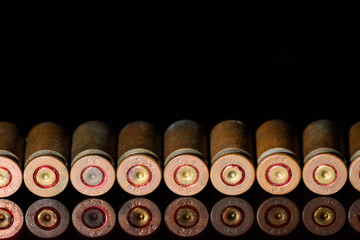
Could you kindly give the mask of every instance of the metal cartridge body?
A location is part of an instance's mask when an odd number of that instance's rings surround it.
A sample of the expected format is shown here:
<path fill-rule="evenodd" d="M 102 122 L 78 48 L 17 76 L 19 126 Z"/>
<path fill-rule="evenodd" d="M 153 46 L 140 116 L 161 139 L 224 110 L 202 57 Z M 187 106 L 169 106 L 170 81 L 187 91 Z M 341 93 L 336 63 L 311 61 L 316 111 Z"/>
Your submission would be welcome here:
<path fill-rule="evenodd" d="M 110 204 L 105 201 L 101 199 L 94 198 L 90 198 L 82 201 L 75 207 L 72 213 L 72 222 L 77 232 L 84 236 L 88 238 L 96 238 L 103 237 L 109 234 L 113 229 L 115 225 L 116 221 L 116 214 L 114 210 Z"/>
<path fill-rule="evenodd" d="M 134 198 L 127 201 L 122 205 L 118 214 L 118 220 L 121 228 L 128 234 L 138 237 L 144 237 L 154 233 L 159 227 L 162 219 L 160 210 L 157 205 L 153 202 L 145 198 Z"/>
<path fill-rule="evenodd" d="M 57 237 L 61 235 L 65 232 L 69 225 L 70 221 L 70 216 L 69 212 L 65 206 L 60 202 L 54 199 L 45 198 L 36 201 L 30 206 L 26 212 L 25 216 L 25 220 L 28 230 L 34 235 L 41 238 L 53 238 Z"/>
<path fill-rule="evenodd" d="M 299 149 L 297 136 L 295 131 L 288 122 L 280 120 L 271 120 L 262 124 L 256 131 L 256 143 L 258 163 L 256 173 L 257 181 L 264 190 L 272 194 L 279 195 L 288 193 L 295 189 L 299 183 L 301 178 L 301 169 L 298 160 L 298 155 Z"/>
<path fill-rule="evenodd" d="M 29 132 L 26 139 L 25 159 L 24 170 L 24 182 L 27 188 L 36 195 L 43 197 L 50 197 L 60 194 L 66 187 L 69 180 L 68 165 L 68 161 L 70 153 L 70 137 L 66 129 L 57 123 L 49 122 L 43 122 L 34 126 Z"/>
<path fill-rule="evenodd" d="M 349 154 L 350 158 L 349 175 L 349 180 L 352 186 L 358 191 L 360 191 L 360 121 L 359 121 L 352 126 L 349 131 Z"/>
<path fill-rule="evenodd" d="M 23 229 L 24 218 L 23 213 L 21 209 L 17 204 L 12 201 L 5 199 L 0 199 L 0 239 L 15 239 L 19 237 Z"/>
<path fill-rule="evenodd" d="M 346 219 L 346 213 L 344 208 L 340 202 L 333 198 L 329 197 L 317 197 L 308 202 L 305 206 L 302 213 L 302 217 L 303 223 L 307 230 L 311 232 L 316 235 L 323 236 L 329 236 L 334 234 L 341 230 L 345 223 Z"/>
<path fill-rule="evenodd" d="M 16 192 L 20 187 L 22 183 L 22 169 L 24 149 L 24 140 L 22 136 L 19 128 L 14 124 L 7 122 L 0 122 L 0 198 L 8 197 Z"/>
<path fill-rule="evenodd" d="M 209 215 L 207 209 L 203 203 L 196 199 L 191 197 L 181 197 L 171 202 L 167 207 L 164 214 L 164 218 L 167 228 L 173 233 L 178 236 L 185 237 L 192 237 L 197 235 L 201 233 L 206 227 L 208 223 L 209 219 Z"/>
<path fill-rule="evenodd" d="M 283 197 L 271 197 L 263 202 L 260 206 L 257 211 L 257 220 L 258 224 L 263 231 L 270 235 L 276 236 L 280 236 L 287 235 L 295 230 L 299 223 L 300 219 L 300 212 L 297 206 L 294 202 L 287 198 Z"/>
<path fill-rule="evenodd" d="M 348 219 L 349 223 L 353 229 L 359 233 L 360 233 L 360 199 L 357 200 L 351 204 L 351 205 L 348 212 Z"/>
<path fill-rule="evenodd" d="M 319 120 L 311 123 L 303 130 L 303 147 L 304 165 L 302 173 L 304 182 L 308 189 L 309 189 L 315 193 L 322 195 L 329 195 L 337 192 L 345 185 L 348 175 L 344 157 L 344 139 L 343 134 L 334 122 L 327 120 Z"/>
<path fill-rule="evenodd" d="M 159 185 L 161 181 L 162 175 L 161 165 L 160 161 L 161 157 L 161 136 L 154 126 L 150 123 L 142 121 L 138 121 L 127 124 L 120 132 L 118 139 L 118 159 L 116 177 L 117 175 L 117 180 L 122 189 L 131 194 L 136 195 L 145 195 L 154 191 Z"/>
<path fill-rule="evenodd" d="M 254 213 L 253 209 L 249 203 L 243 199 L 236 197 L 226 197 L 218 201 L 212 208 L 210 216 L 211 222 L 214 228 L 220 233 L 226 236 L 239 236 L 246 233 L 250 229 L 254 222 Z"/>
<path fill-rule="evenodd" d="M 70 179 L 72 184 L 76 190 L 85 195 L 92 196 L 98 196 L 103 194 L 110 190 L 115 181 L 115 174 L 114 163 L 116 147 L 116 139 L 111 127 L 104 122 L 96 121 L 88 121 L 78 126 L 74 132 L 72 138 Z"/>
<path fill-rule="evenodd" d="M 252 140 L 250 132 L 242 122 L 235 120 L 226 120 L 217 124 L 212 130 L 210 134 L 210 152 L 211 158 L 210 179 L 214 187 L 223 194 L 230 195 L 238 195 L 245 192 L 253 185 L 255 178 L 255 169 L 252 160 Z"/>
<path fill-rule="evenodd" d="M 168 127 L 165 133 L 164 140 L 164 179 L 167 186 L 170 190 L 179 195 L 188 196 L 198 193 L 206 186 L 209 178 L 209 170 L 207 164 L 207 145 L 205 132 L 199 124 L 190 120 L 181 120 L 176 122 L 175 122 Z"/>

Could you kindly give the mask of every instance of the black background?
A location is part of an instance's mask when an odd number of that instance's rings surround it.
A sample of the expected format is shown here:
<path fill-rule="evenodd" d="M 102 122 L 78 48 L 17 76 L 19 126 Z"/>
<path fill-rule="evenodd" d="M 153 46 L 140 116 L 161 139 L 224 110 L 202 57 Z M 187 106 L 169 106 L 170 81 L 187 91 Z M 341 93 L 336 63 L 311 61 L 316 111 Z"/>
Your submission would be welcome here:
<path fill-rule="evenodd" d="M 276 118 L 287 120 L 298 130 L 299 136 L 306 125 L 315 120 L 324 118 L 337 122 L 346 135 L 351 125 L 360 120 L 358 113 L 358 59 L 359 53 L 352 31 L 338 21 L 313 23 L 310 28 L 299 21 L 290 23 L 285 18 L 275 22 L 264 21 L 253 26 L 243 23 L 233 25 L 215 22 L 208 24 L 181 21 L 165 24 L 166 20 L 135 23 L 134 19 L 110 26 L 104 22 L 79 23 L 71 28 L 60 22 L 47 25 L 43 22 L 32 25 L 25 22 L 20 26 L 21 36 L 9 34 L 6 38 L 8 43 L 3 45 L 3 58 L 0 94 L 0 121 L 9 121 L 18 125 L 26 135 L 32 126 L 43 121 L 52 121 L 62 124 L 71 132 L 81 123 L 90 120 L 102 120 L 112 125 L 117 133 L 126 123 L 136 120 L 145 120 L 153 123 L 163 132 L 172 122 L 182 119 L 191 119 L 200 123 L 209 133 L 213 126 L 221 120 L 236 119 L 243 121 L 254 132 L 261 123 Z M 176 196 L 168 190 L 162 181 L 160 188 L 146 197 L 157 203 L 163 214 L 166 207 Z M 297 189 L 286 196 L 295 202 L 301 212 L 307 202 L 316 196 L 301 183 Z M 116 183 L 111 191 L 100 197 L 112 204 L 116 212 L 126 200 L 133 197 L 124 193 Z M 54 198 L 63 202 L 71 212 L 77 203 L 86 198 L 72 188 L 70 183 L 66 190 Z M 271 198 L 255 183 L 252 189 L 241 197 L 251 204 L 255 212 L 264 199 Z M 194 197 L 202 201 L 210 212 L 213 205 L 225 195 L 218 194 L 209 182 L 205 190 Z M 23 185 L 19 191 L 9 198 L 18 204 L 24 211 L 39 198 L 30 193 Z M 348 184 L 333 197 L 340 201 L 347 210 L 353 201 L 360 198 L 360 194 Z M 286 238 L 292 239 L 315 238 L 300 222 L 298 228 Z M 221 239 L 221 235 L 216 232 L 210 223 L 198 238 Z M 151 239 L 174 239 L 163 221 L 160 229 Z M 252 229 L 241 238 L 249 239 L 255 236 L 270 237 L 259 228 L 255 220 Z M 345 235 L 358 236 L 347 222 L 345 226 L 334 238 Z M 117 224 L 111 238 L 129 238 Z M 71 225 L 66 236 L 71 236 L 75 232 Z M 28 239 L 29 233 L 25 230 L 21 239 Z"/>

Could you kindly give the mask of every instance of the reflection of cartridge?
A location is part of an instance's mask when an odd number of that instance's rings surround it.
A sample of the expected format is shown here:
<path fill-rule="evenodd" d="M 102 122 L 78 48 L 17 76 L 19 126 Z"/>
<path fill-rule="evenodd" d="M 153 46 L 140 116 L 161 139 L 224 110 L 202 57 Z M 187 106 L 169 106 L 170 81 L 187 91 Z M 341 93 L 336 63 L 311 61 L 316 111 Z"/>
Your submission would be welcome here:
<path fill-rule="evenodd" d="M 160 210 L 157 205 L 153 202 L 145 198 L 134 198 L 124 203 L 121 208 L 118 215 L 118 220 L 121 227 L 125 232 L 131 235 L 139 237 L 143 237 L 151 234 L 155 232 L 159 228 L 161 221 L 161 214 Z"/>
<path fill-rule="evenodd" d="M 102 199 L 90 198 L 91 199 L 86 199 L 79 203 L 74 209 L 72 213 L 72 222 L 76 230 L 83 236 L 91 238 L 102 237 L 110 233 L 114 227 L 116 222 L 116 214 L 112 206 Z"/>
<path fill-rule="evenodd" d="M 218 201 L 213 207 L 211 211 L 210 219 L 213 226 L 218 232 L 226 236 L 237 236 L 241 235 L 245 233 L 250 229 L 253 224 L 254 220 L 254 212 L 250 204 L 244 200 L 240 198 L 236 197 L 227 197 Z"/>
<path fill-rule="evenodd" d="M 136 195 L 145 195 L 154 191 L 159 185 L 161 181 L 162 173 L 160 160 L 161 156 L 161 136 L 152 124 L 142 121 L 137 121 L 128 124 L 120 131 L 118 141 L 118 157 L 117 180 L 122 189 L 131 194 Z"/>
<path fill-rule="evenodd" d="M 54 199 L 47 199 L 41 199 L 33 203 L 28 209 L 25 215 L 25 219 L 27 227 L 32 234 L 38 237 L 45 238 L 54 238 L 59 236 L 65 232 L 68 227 L 70 220 L 70 216 L 68 211 L 66 207 L 60 202 Z"/>
<path fill-rule="evenodd" d="M 237 195 L 246 192 L 252 185 L 255 179 L 255 169 L 252 160 L 252 141 L 250 132 L 242 122 L 235 120 L 227 120 L 219 123 L 212 129 L 210 136 L 210 151 L 212 160 L 211 162 L 210 179 L 213 185 L 216 189 L 224 194 L 231 195 Z"/>
<path fill-rule="evenodd" d="M 65 189 L 69 181 L 68 166 L 68 161 L 70 153 L 70 138 L 67 131 L 60 125 L 52 122 L 44 122 L 38 124 L 31 129 L 26 139 L 25 161 L 24 174 L 24 182 L 27 188 L 36 195 L 43 197 L 49 197 L 57 195 Z"/>
<path fill-rule="evenodd" d="M 360 233 L 360 199 L 359 199 L 352 203 L 351 207 L 349 209 L 348 216 L 348 220 L 350 224 L 354 230 Z"/>
<path fill-rule="evenodd" d="M 177 194 L 185 196 L 193 195 L 200 192 L 207 184 L 209 176 L 209 172 L 206 161 L 207 155 L 207 145 L 205 132 L 198 123 L 190 120 L 181 120 L 174 123 L 167 128 L 164 138 L 164 160 L 165 158 L 164 166 L 164 179 L 167 186 L 170 190 Z"/>
<path fill-rule="evenodd" d="M 335 123 L 328 120 L 320 120 L 313 122 L 306 127 L 303 132 L 303 147 L 304 165 L 302 174 L 303 176 L 303 180 L 308 189 L 309 189 L 315 193 L 322 195 L 327 195 L 332 194 L 340 190 L 346 182 L 347 178 L 347 167 L 345 164 L 343 155 L 344 151 L 344 141 L 342 132 Z"/>
<path fill-rule="evenodd" d="M 200 234 L 206 227 L 209 219 L 209 215 L 205 205 L 198 200 L 194 198 L 188 197 L 181 197 L 171 202 L 167 207 L 165 211 L 164 218 L 168 229 L 173 233 L 179 236 L 184 237 L 191 237 Z"/>
<path fill-rule="evenodd" d="M 356 190 L 360 191 L 360 122 L 357 122 L 357 123 L 353 125 L 349 131 L 349 151 L 350 161 L 351 163 L 349 167 L 349 180 L 352 185 Z"/>
<path fill-rule="evenodd" d="M 287 198 L 283 197 L 273 197 L 264 201 L 260 206 L 257 211 L 257 221 L 261 229 L 265 232 L 270 235 L 277 236 L 286 235 L 290 233 L 298 226 L 300 219 L 300 213 L 298 208 L 294 202 Z"/>
<path fill-rule="evenodd" d="M 22 232 L 24 219 L 22 210 L 21 209 L 18 205 L 11 201 L 6 199 L 0 199 L 0 239 L 16 239 L 21 233 Z"/>
<path fill-rule="evenodd" d="M 295 189 L 299 183 L 301 178 L 301 169 L 298 160 L 298 151 L 299 151 L 297 135 L 293 128 L 286 122 L 281 120 L 271 120 L 262 124 L 256 131 L 256 143 L 258 163 L 256 173 L 257 181 L 262 188 L 269 193 L 279 195 L 288 193 Z"/>
<path fill-rule="evenodd" d="M 15 193 L 20 187 L 22 183 L 22 172 L 21 168 L 23 161 L 24 145 L 24 141 L 21 135 L 20 130 L 16 125 L 11 123 L 5 122 L 0 122 L 0 198 L 7 197 Z"/>
<path fill-rule="evenodd" d="M 332 235 L 336 233 L 341 230 L 345 223 L 346 217 L 345 210 L 340 202 L 335 199 L 328 197 L 317 197 L 308 202 L 303 209 L 302 218 L 304 224 L 307 229 L 314 234 L 322 236 L 327 236 Z"/>
<path fill-rule="evenodd" d="M 73 134 L 72 141 L 71 156 L 72 160 L 71 162 L 70 179 L 72 184 L 76 190 L 85 195 L 92 196 L 98 196 L 103 194 L 110 190 L 115 181 L 115 175 L 114 162 L 116 147 L 116 140 L 112 130 L 109 125 L 99 121 L 90 121 L 84 123 L 77 127 Z"/>

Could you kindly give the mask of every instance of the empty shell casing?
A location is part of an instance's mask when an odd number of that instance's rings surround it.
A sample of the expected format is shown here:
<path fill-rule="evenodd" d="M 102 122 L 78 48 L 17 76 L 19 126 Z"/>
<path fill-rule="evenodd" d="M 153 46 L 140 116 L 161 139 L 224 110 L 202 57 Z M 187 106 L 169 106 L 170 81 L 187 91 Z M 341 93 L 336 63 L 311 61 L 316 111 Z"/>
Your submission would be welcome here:
<path fill-rule="evenodd" d="M 7 122 L 0 122 L 0 198 L 7 197 L 15 193 L 20 187 L 22 183 L 22 168 L 24 149 L 24 140 L 21 133 L 19 128 L 14 124 Z"/>
<path fill-rule="evenodd" d="M 23 229 L 23 225 L 24 219 L 23 213 L 21 209 L 17 204 L 12 201 L 5 199 L 0 199 L 0 220 L 1 218 L 0 225 L 0 239 L 15 239 L 19 237 Z"/>
<path fill-rule="evenodd" d="M 75 207 L 72 213 L 72 221 L 73 225 L 77 231 L 82 235 L 88 238 L 96 238 L 103 237 L 109 234 L 113 229 L 115 225 L 116 221 L 116 214 L 112 206 L 104 200 L 95 198 L 90 198 L 82 201 Z"/>
<path fill-rule="evenodd" d="M 199 124 L 190 120 L 181 120 L 176 122 L 175 122 L 168 127 L 165 133 L 164 140 L 164 179 L 167 186 L 170 190 L 179 195 L 188 196 L 198 193 L 206 186 L 209 178 L 209 172 L 207 164 L 207 145 L 205 132 Z"/>
<path fill-rule="evenodd" d="M 298 151 L 299 153 L 298 139 L 295 131 L 289 123 L 281 120 L 271 120 L 262 124 L 256 131 L 256 143 L 258 163 L 256 173 L 257 181 L 264 190 L 272 194 L 279 195 L 288 193 L 295 189 L 299 183 L 301 178 L 301 169 L 298 160 Z"/>
<path fill-rule="evenodd" d="M 211 222 L 214 228 L 220 233 L 226 236 L 239 236 L 246 233 L 250 229 L 254 222 L 254 213 L 253 209 L 250 204 L 246 201 L 240 198 L 236 197 L 227 197 L 218 201 L 212 208 L 210 216 Z"/>
<path fill-rule="evenodd" d="M 54 238 L 59 236 L 65 232 L 70 222 L 70 215 L 66 207 L 60 202 L 54 199 L 45 198 L 38 200 L 31 205 L 26 212 L 25 216 L 25 220 L 28 230 L 34 235 L 41 238 Z"/>
<path fill-rule="evenodd" d="M 344 138 L 342 132 L 335 123 L 328 120 L 319 120 L 309 124 L 303 131 L 303 147 L 304 165 L 302 173 L 304 182 L 308 189 L 309 189 L 315 193 L 322 195 L 328 195 L 339 191 L 344 185 L 347 179 L 347 167 L 343 156 L 344 150 Z"/>
<path fill-rule="evenodd" d="M 66 188 L 69 179 L 68 168 L 68 161 L 70 153 L 70 138 L 67 131 L 59 124 L 51 122 L 44 122 L 36 125 L 30 130 L 26 139 L 25 159 L 24 170 L 24 182 L 27 188 L 36 195 L 43 197 L 49 197 L 54 196 L 62 192 Z"/>
<path fill-rule="evenodd" d="M 329 236 L 334 234 L 341 230 L 345 223 L 346 219 L 346 213 L 344 208 L 340 202 L 333 198 L 329 197 L 318 197 L 309 201 L 305 206 L 302 213 L 302 217 L 303 223 L 308 230 L 314 234 L 321 236 Z"/>
<path fill-rule="evenodd" d="M 300 212 L 297 206 L 294 202 L 287 198 L 283 197 L 271 197 L 263 202 L 260 206 L 257 211 L 257 220 L 258 224 L 263 231 L 270 235 L 276 236 L 280 236 L 289 234 L 296 229 L 299 223 L 300 219 Z"/>
<path fill-rule="evenodd" d="M 356 190 L 360 191 L 360 122 L 358 122 L 352 126 L 349 131 L 349 154 L 350 158 L 349 175 L 349 180 L 352 185 Z"/>
<path fill-rule="evenodd" d="M 176 235 L 183 237 L 192 237 L 197 235 L 201 233 L 206 227 L 208 223 L 209 219 L 209 215 L 207 209 L 204 204 L 200 201 L 194 198 L 190 197 L 180 197 L 170 203 L 167 207 L 165 211 L 164 218 L 166 225 L 169 230 Z"/>
<path fill-rule="evenodd" d="M 161 136 L 154 126 L 150 123 L 142 121 L 137 121 L 128 124 L 122 128 L 119 134 L 118 141 L 118 147 L 117 180 L 122 189 L 131 194 L 136 195 L 145 195 L 154 191 L 159 185 L 161 181 L 162 173 L 160 160 L 161 156 Z"/>
<path fill-rule="evenodd" d="M 116 140 L 112 128 L 106 123 L 99 121 L 88 121 L 77 127 L 73 134 L 72 140 L 71 157 L 72 161 L 71 162 L 70 179 L 72 184 L 76 190 L 85 195 L 92 196 L 98 196 L 103 194 L 110 190 L 115 181 L 115 174 L 114 163 L 116 147 Z"/>
<path fill-rule="evenodd" d="M 210 179 L 214 187 L 223 194 L 232 195 L 237 195 L 245 192 L 253 185 L 255 178 L 255 169 L 252 160 L 252 138 L 250 132 L 242 122 L 235 120 L 227 120 L 219 123 L 211 130 L 210 137 L 210 149 L 211 159 Z"/>
<path fill-rule="evenodd" d="M 145 198 L 134 198 L 127 201 L 122 205 L 118 214 L 118 220 L 121 227 L 125 232 L 133 236 L 140 237 L 144 237 L 154 233 L 159 227 L 161 222 L 161 214 L 160 210 L 157 205 L 153 202 Z"/>

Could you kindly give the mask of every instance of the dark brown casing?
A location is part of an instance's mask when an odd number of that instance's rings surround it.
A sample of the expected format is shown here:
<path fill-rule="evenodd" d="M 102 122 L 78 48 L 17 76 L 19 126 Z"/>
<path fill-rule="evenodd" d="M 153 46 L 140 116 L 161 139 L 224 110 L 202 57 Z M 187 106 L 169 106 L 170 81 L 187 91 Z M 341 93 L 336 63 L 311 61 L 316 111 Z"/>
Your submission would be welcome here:
<path fill-rule="evenodd" d="M 303 146 L 304 166 L 302 172 L 304 184 L 313 192 L 322 195 L 329 195 L 338 192 L 345 184 L 347 180 L 348 172 L 344 157 L 344 137 L 342 132 L 336 124 L 328 120 L 318 120 L 309 124 L 303 131 Z"/>
<path fill-rule="evenodd" d="M 255 169 L 252 156 L 253 154 L 252 138 L 249 129 L 241 122 L 237 120 L 224 120 L 212 128 L 210 135 L 210 149 L 211 159 L 210 179 L 214 187 L 223 194 L 230 195 L 238 195 L 244 193 L 253 185 L 255 178 Z"/>
<path fill-rule="evenodd" d="M 72 137 L 71 160 L 70 180 L 76 190 L 85 195 L 92 196 L 98 196 L 103 194 L 110 190 L 114 183 L 116 178 L 115 173 L 114 164 L 116 145 L 116 139 L 112 128 L 106 123 L 99 121 L 88 121 L 78 126 L 75 130 Z"/>
<path fill-rule="evenodd" d="M 2 176 L 2 180 L 0 180 L 0 198 L 8 197 L 16 192 L 20 187 L 22 183 L 23 176 L 22 175 L 22 170 L 24 150 L 24 140 L 21 133 L 19 128 L 15 124 L 7 122 L 0 122 L 0 170 L 7 176 Z"/>
<path fill-rule="evenodd" d="M 164 139 L 164 179 L 167 186 L 170 190 L 179 195 L 188 196 L 198 193 L 206 186 L 209 178 L 209 170 L 207 164 L 207 148 L 206 135 L 202 127 L 197 123 L 191 120 L 179 120 L 170 125 L 165 132 Z"/>
<path fill-rule="evenodd" d="M 298 151 L 299 153 L 298 139 L 295 131 L 290 124 L 282 120 L 269 120 L 257 128 L 256 135 L 256 144 L 258 163 L 256 173 L 257 181 L 264 190 L 272 194 L 279 195 L 288 193 L 294 190 L 299 184 L 301 177 L 301 169 L 298 160 Z"/>
<path fill-rule="evenodd" d="M 148 194 L 154 191 L 159 186 L 162 177 L 161 162 L 162 153 L 161 144 L 162 146 L 161 136 L 153 124 L 143 121 L 136 121 L 130 123 L 123 127 L 119 134 L 118 141 L 118 151 L 117 176 L 117 180 L 122 189 L 131 194 L 140 196 Z"/>
<path fill-rule="evenodd" d="M 53 122 L 43 122 L 34 126 L 29 132 L 26 139 L 25 159 L 24 170 L 24 182 L 27 188 L 36 195 L 43 197 L 52 197 L 62 192 L 67 186 L 69 178 L 68 169 L 68 161 L 70 153 L 70 137 L 65 128 L 58 124 Z"/>
<path fill-rule="evenodd" d="M 352 204 L 349 209 L 348 214 L 348 220 L 350 224 L 354 230 L 360 233 L 360 199 L 359 199 L 352 203 Z"/>

